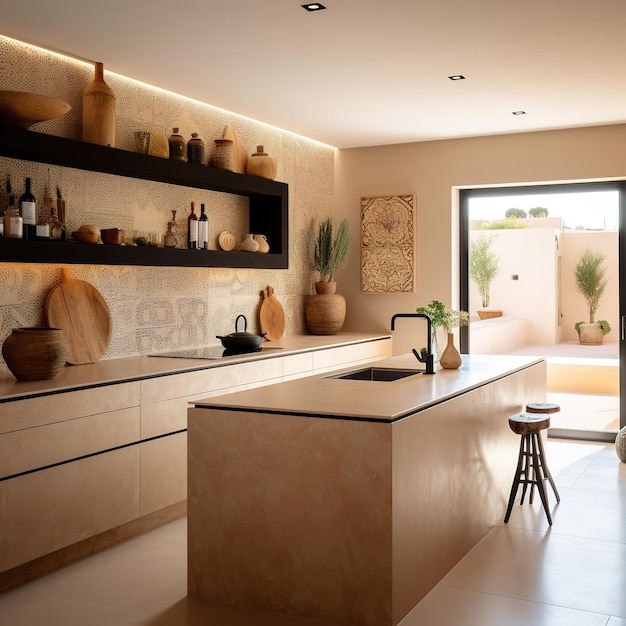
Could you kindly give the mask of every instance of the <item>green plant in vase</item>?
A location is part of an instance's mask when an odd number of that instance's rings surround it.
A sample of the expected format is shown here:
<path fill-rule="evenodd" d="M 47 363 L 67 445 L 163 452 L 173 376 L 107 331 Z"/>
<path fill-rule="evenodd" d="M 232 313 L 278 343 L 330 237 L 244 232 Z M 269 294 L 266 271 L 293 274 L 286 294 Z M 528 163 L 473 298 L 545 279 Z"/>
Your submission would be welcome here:
<path fill-rule="evenodd" d="M 466 311 L 450 309 L 441 301 L 436 299 L 431 301 L 428 305 L 416 308 L 417 313 L 425 314 L 429 316 L 431 320 L 432 331 L 431 340 L 433 353 L 435 362 L 439 361 L 443 358 L 443 354 L 440 349 L 439 334 L 440 329 L 444 329 L 448 336 L 446 349 L 447 351 L 449 345 L 453 345 L 452 333 L 454 329 L 469 325 L 469 315 Z"/>

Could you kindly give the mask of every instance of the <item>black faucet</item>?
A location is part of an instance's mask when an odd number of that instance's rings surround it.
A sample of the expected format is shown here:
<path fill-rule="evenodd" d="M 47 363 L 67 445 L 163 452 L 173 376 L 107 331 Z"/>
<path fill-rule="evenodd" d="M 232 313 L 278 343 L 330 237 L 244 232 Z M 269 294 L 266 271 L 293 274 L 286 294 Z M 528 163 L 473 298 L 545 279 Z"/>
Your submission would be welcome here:
<path fill-rule="evenodd" d="M 434 357 L 432 353 L 432 343 L 431 339 L 432 333 L 432 320 L 428 315 L 420 313 L 401 313 L 393 315 L 391 322 L 391 330 L 395 330 L 395 322 L 396 318 L 422 318 L 427 320 L 427 346 L 426 353 L 420 353 L 414 348 L 411 350 L 419 362 L 426 364 L 425 374 L 435 374 L 434 367 Z"/>

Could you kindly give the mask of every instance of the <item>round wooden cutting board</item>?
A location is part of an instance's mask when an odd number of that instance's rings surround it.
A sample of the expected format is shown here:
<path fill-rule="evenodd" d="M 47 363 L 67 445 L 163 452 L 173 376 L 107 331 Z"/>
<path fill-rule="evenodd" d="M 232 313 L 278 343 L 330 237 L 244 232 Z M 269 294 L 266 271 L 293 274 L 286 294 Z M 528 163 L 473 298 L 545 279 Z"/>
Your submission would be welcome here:
<path fill-rule="evenodd" d="M 111 337 L 112 326 L 109 309 L 102 296 L 96 288 L 87 282 L 71 278 L 64 267 L 62 273 L 62 283 L 49 292 L 43 309 L 47 326 L 62 329 L 68 341 L 70 350 L 67 362 L 71 364 L 81 364 L 92 363 L 100 359 L 108 347 Z"/>
<path fill-rule="evenodd" d="M 261 333 L 265 333 L 265 338 L 270 341 L 278 340 L 284 334 L 285 322 L 284 312 L 280 303 L 273 295 L 273 288 L 269 285 L 266 291 L 263 291 L 263 301 L 261 305 L 259 316 L 260 320 Z"/>

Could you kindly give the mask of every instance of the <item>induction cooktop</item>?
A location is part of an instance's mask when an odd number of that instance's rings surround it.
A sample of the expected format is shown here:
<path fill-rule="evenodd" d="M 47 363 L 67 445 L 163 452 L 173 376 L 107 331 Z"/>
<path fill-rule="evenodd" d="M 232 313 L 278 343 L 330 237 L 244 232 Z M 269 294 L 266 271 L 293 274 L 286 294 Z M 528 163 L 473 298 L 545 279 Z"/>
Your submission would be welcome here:
<path fill-rule="evenodd" d="M 156 357 L 160 357 L 190 359 L 219 360 L 225 358 L 257 353 L 273 349 L 281 349 L 281 346 L 265 346 L 254 349 L 239 351 L 226 350 L 222 345 L 218 344 L 191 348 L 179 349 L 176 350 L 150 354 L 147 356 Z"/>

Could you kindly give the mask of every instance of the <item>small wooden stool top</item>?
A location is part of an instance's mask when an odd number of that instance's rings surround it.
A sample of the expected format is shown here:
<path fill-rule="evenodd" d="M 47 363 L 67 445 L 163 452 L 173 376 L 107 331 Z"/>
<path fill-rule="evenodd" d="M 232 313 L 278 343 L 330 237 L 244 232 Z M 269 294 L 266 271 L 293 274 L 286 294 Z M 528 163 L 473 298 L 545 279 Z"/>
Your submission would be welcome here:
<path fill-rule="evenodd" d="M 526 406 L 526 412 L 530 413 L 545 414 L 550 414 L 555 413 L 560 411 L 560 407 L 558 404 L 550 403 L 528 403 Z"/>
<path fill-rule="evenodd" d="M 548 414 L 540 414 L 526 413 L 522 412 L 509 416 L 509 425 L 512 431 L 520 435 L 524 435 L 537 433 L 550 427 L 550 418 Z"/>

